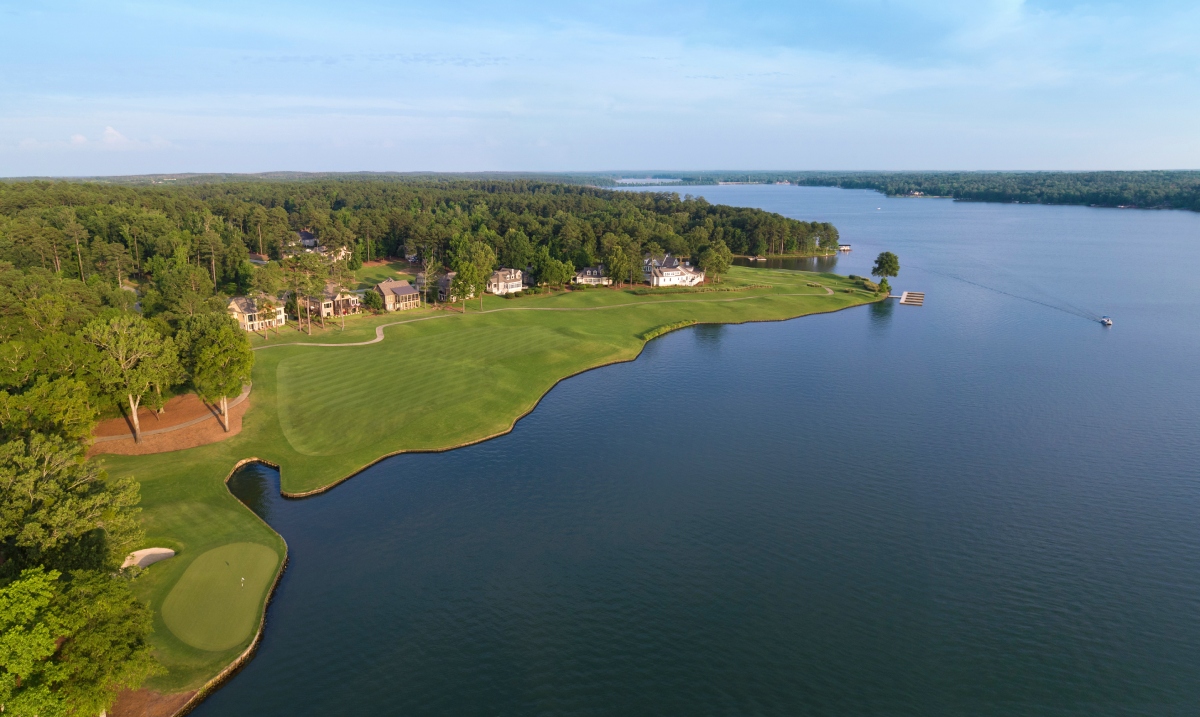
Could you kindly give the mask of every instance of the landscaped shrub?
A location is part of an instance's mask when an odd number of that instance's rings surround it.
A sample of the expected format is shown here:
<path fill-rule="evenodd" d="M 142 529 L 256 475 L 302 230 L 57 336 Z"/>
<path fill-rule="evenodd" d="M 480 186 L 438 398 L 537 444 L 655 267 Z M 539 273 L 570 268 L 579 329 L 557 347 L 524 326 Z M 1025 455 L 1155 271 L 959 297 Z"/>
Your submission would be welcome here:
<path fill-rule="evenodd" d="M 698 323 L 694 320 L 686 320 L 660 326 L 649 330 L 641 334 L 642 339 L 648 341 L 671 331 L 687 327 Z"/>

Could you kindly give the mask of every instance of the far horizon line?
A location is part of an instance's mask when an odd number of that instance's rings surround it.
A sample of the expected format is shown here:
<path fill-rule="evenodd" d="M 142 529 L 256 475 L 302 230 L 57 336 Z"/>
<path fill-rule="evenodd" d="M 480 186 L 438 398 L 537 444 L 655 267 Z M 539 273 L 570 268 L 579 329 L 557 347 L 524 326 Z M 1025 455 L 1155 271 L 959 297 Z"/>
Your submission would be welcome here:
<path fill-rule="evenodd" d="M 34 175 L 0 176 L 0 181 L 21 181 L 175 179 L 192 179 L 208 177 L 232 177 L 265 178 L 341 176 L 456 177 L 500 176 L 519 177 L 593 177 L 611 179 L 697 179 L 715 175 L 731 175 L 744 174 L 748 177 L 767 175 L 795 175 L 968 174 L 1140 174 L 1163 173 L 1200 173 L 1200 169 L 1178 169 L 869 169 L 614 169 L 592 170 L 461 170 L 451 171 L 429 170 L 269 170 L 252 172 L 214 171 L 186 171 L 125 174 Z M 692 175 L 675 177 L 669 175 Z"/>

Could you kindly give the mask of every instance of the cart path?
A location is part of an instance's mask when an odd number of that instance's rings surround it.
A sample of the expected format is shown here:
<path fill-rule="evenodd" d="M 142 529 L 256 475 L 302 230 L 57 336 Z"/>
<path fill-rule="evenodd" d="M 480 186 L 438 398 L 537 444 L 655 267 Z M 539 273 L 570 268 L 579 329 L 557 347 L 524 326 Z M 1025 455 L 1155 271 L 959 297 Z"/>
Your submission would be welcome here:
<path fill-rule="evenodd" d="M 778 293 L 726 299 L 688 299 L 634 302 L 594 307 L 517 307 L 492 309 L 473 313 L 474 315 L 516 311 L 592 311 L 674 303 L 726 303 L 756 299 L 775 297 L 818 296 L 812 293 Z M 346 347 L 371 345 L 384 341 L 384 328 L 436 319 L 463 316 L 463 313 L 446 313 L 437 315 L 392 322 L 380 325 L 375 328 L 375 338 L 367 341 L 338 343 L 292 342 L 260 346 L 251 349 L 255 351 L 276 347 L 295 346 Z M 835 292 L 830 287 L 822 287 L 827 295 L 833 296 Z"/>

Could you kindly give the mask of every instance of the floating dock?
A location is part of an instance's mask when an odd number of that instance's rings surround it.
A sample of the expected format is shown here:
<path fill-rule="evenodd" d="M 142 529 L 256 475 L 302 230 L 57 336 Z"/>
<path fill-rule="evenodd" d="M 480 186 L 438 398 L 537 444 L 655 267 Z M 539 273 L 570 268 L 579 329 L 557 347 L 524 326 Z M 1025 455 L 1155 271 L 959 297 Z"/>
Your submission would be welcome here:
<path fill-rule="evenodd" d="M 925 292 L 911 292 L 907 291 L 902 293 L 899 303 L 904 305 L 923 306 L 925 298 Z"/>

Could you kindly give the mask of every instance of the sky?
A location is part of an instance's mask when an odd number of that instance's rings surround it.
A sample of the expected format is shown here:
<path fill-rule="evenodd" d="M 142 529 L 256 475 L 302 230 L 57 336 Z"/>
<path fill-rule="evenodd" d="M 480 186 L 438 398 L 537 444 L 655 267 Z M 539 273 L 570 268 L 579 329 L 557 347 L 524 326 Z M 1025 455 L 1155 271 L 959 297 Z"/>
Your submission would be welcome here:
<path fill-rule="evenodd" d="M 1153 0 L 1114 3 L 999 0 L 770 0 L 710 2 L 420 2 L 172 2 L 77 2 L 0 0 L 0 176 L 79 176 L 187 172 L 334 171 L 564 171 L 747 169 L 843 170 L 1200 169 L 1200 3 Z"/>

